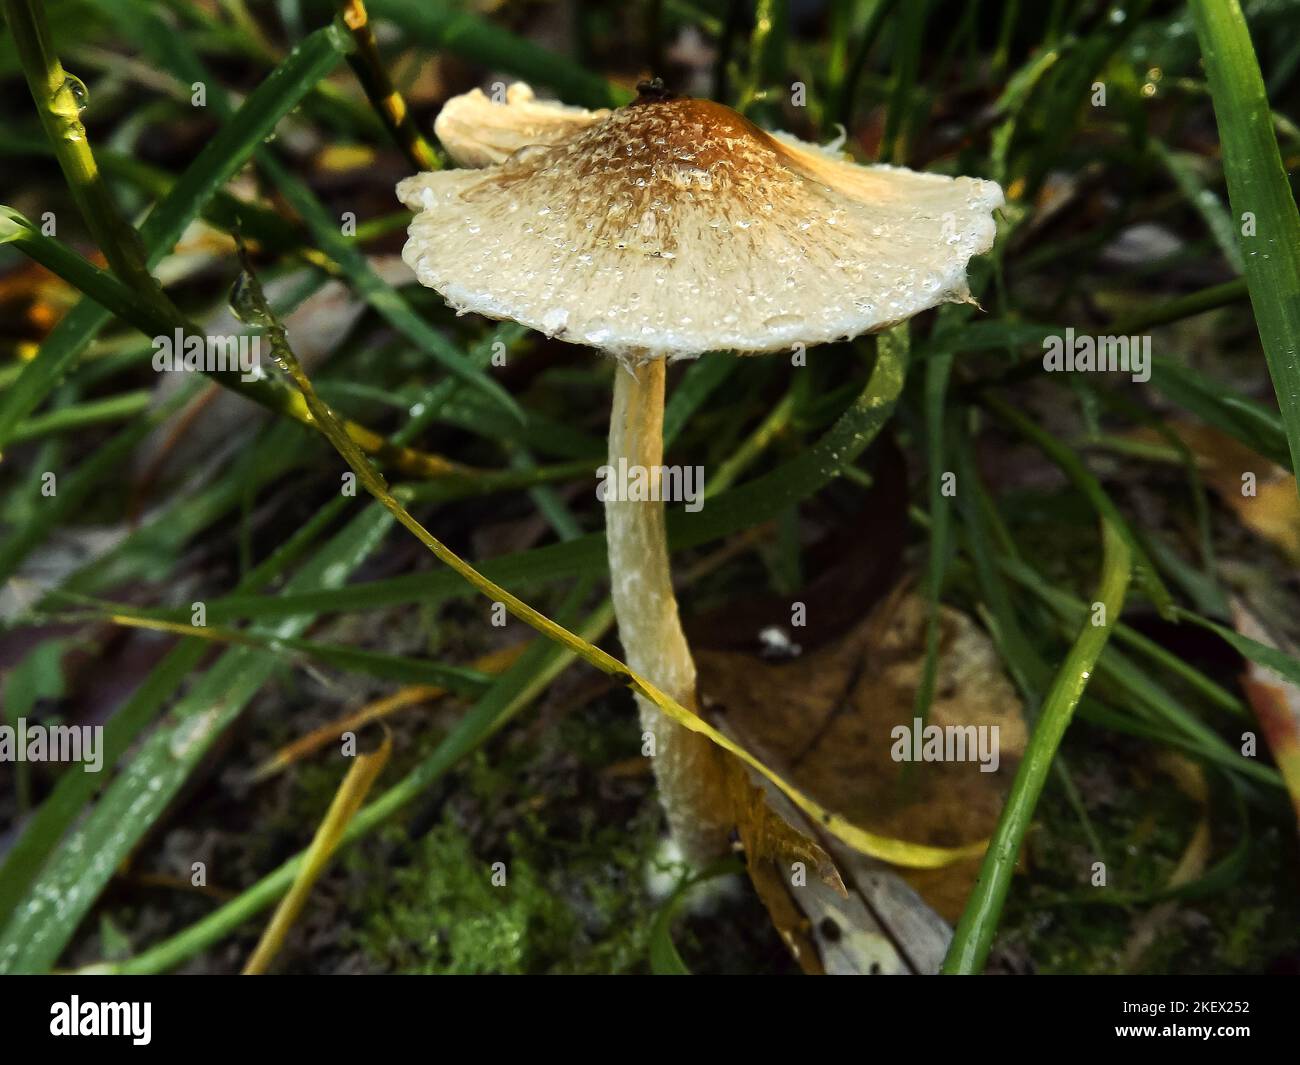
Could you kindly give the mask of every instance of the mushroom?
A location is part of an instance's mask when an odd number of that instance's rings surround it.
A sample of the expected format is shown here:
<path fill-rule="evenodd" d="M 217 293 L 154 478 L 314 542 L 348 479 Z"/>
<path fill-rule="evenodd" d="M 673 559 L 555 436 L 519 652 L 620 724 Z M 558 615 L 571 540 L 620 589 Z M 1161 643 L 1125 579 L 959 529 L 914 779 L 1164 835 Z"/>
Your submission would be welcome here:
<path fill-rule="evenodd" d="M 767 133 L 721 103 L 670 95 L 658 81 L 643 84 L 637 101 L 609 112 L 590 112 L 537 101 L 527 86 L 513 85 L 500 104 L 477 91 L 448 102 L 435 129 L 454 162 L 480 168 L 421 173 L 398 184 L 398 197 L 416 213 L 403 254 L 421 283 L 438 291 L 455 310 L 515 321 L 553 337 L 599 349 L 617 359 L 609 441 L 609 465 L 646 471 L 653 489 L 662 463 L 662 424 L 666 362 L 719 350 L 758 354 L 842 340 L 889 326 L 945 301 L 968 301 L 966 262 L 992 245 L 1002 192 L 994 182 L 852 163 L 834 152 L 781 133 Z M 649 502 L 605 498 L 612 599 L 627 664 L 689 708 L 695 708 L 695 672 L 671 583 L 662 501 L 652 489 Z M 674 722 L 638 695 L 642 726 L 655 736 L 655 774 L 672 835 L 688 862 L 701 865 L 724 851 L 730 826 L 710 760 L 719 756 L 708 739 Z"/>

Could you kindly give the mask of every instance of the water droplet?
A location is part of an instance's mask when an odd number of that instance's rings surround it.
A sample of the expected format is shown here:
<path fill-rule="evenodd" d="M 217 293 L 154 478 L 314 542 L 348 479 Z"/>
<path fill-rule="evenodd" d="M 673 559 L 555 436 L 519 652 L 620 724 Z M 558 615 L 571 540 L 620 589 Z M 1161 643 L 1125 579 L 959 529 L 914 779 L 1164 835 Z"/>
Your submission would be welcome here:
<path fill-rule="evenodd" d="M 235 317 L 246 324 L 264 328 L 274 325 L 273 319 L 265 305 L 256 281 L 248 271 L 241 271 L 231 290 L 229 298 L 229 307 Z"/>
<path fill-rule="evenodd" d="M 789 314 L 779 314 L 766 318 L 763 323 L 764 328 L 775 330 L 786 328 L 793 328 L 802 325 L 804 321 L 802 315 Z"/>
<path fill-rule="evenodd" d="M 56 99 L 65 90 L 71 94 L 76 113 L 80 114 L 88 106 L 89 96 L 85 83 L 73 75 L 67 73 L 58 93 L 56 93 Z"/>

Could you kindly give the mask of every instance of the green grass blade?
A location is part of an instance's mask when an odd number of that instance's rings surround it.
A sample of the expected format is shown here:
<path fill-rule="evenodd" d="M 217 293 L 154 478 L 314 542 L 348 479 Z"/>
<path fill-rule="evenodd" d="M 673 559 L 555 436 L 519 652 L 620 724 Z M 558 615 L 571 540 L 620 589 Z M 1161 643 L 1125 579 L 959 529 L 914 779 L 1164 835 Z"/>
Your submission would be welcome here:
<path fill-rule="evenodd" d="M 5 923 L 13 907 L 75 817 L 101 784 L 90 774 L 71 772 L 62 775 L 52 792 L 25 826 L 0 867 L 0 927 Z M 207 649 L 201 640 L 190 640 L 175 647 L 104 726 L 104 767 L 111 768 L 143 729 L 160 711 L 163 704 L 198 666 Z M 244 578 L 239 587 L 253 591 L 291 566 L 345 507 L 348 501 L 341 495 L 332 500 Z"/>
<path fill-rule="evenodd" d="M 927 491 L 930 519 L 926 588 L 925 651 L 921 675 L 914 698 L 913 716 L 923 721 L 927 720 L 933 696 L 938 663 L 940 604 L 951 546 L 952 511 L 949 494 L 944 491 L 943 480 L 948 474 L 945 463 L 947 389 L 954 358 L 954 352 L 946 351 L 925 360 L 924 407 L 927 449 Z"/>
<path fill-rule="evenodd" d="M 451 373 L 490 397 L 522 423 L 526 420 L 521 408 L 504 388 L 466 360 L 465 356 L 436 329 L 415 312 L 398 293 L 373 270 L 362 251 L 342 235 L 338 222 L 302 182 L 297 179 L 270 153 L 262 153 L 259 163 L 303 220 L 319 245 L 343 268 L 347 281 L 381 317 Z"/>
<path fill-rule="evenodd" d="M 1245 266 L 1238 238 L 1238 229 L 1221 200 L 1202 180 L 1193 163 L 1194 157 L 1189 154 L 1171 150 L 1160 141 L 1152 141 L 1152 148 L 1156 157 L 1168 171 L 1187 200 L 1202 217 L 1228 262 L 1238 274 L 1244 272 Z"/>
<path fill-rule="evenodd" d="M 168 724 L 150 736 L 126 770 L 110 786 L 89 816 L 58 849 L 29 889 L 27 905 L 19 905 L 0 937 L 0 972 L 44 972 L 54 964 L 81 920 L 122 861 L 168 805 L 205 752 L 276 670 L 277 659 L 260 651 L 240 648 L 226 653 L 217 664 L 203 674 L 172 712 Z M 392 524 L 388 513 L 374 505 L 363 511 L 333 542 L 287 585 L 299 589 L 340 584 L 375 549 Z M 301 633 L 309 618 L 282 622 L 275 634 L 287 637 Z"/>
<path fill-rule="evenodd" d="M 1105 606 L 1104 624 L 1085 623 L 1049 691 L 984 858 L 976 884 L 968 900 L 941 970 L 946 974 L 973 974 L 981 971 L 993 941 L 1020 848 L 1061 741 L 1115 623 L 1119 620 L 1131 574 L 1131 557 L 1127 539 L 1103 519 L 1104 558 L 1096 599 Z"/>
<path fill-rule="evenodd" d="M 11 437 L 11 442 L 18 443 L 48 436 L 75 432 L 85 428 L 112 422 L 127 421 L 147 411 L 152 399 L 152 392 L 145 390 L 134 390 L 116 395 L 69 406 L 27 419 L 18 426 Z"/>
<path fill-rule="evenodd" d="M 1143 590 L 1162 614 L 1167 615 L 1172 611 L 1172 599 L 1160 578 L 1144 544 L 1100 484 L 1073 450 L 998 396 L 990 395 L 985 398 L 988 406 L 1032 441 L 1055 462 L 1086 497 L 1113 532 L 1124 537 L 1135 566 L 1137 578 Z"/>
<path fill-rule="evenodd" d="M 1300 686 L 1300 661 L 1284 652 L 1182 608 L 1176 611 L 1180 619 L 1188 621 L 1216 634 L 1246 658 L 1276 673 L 1294 685 Z"/>
<path fill-rule="evenodd" d="M 1223 151 L 1224 165 L 1234 223 L 1243 228 L 1247 214 L 1253 219 L 1256 236 L 1241 236 L 1245 273 L 1260 337 L 1285 427 L 1294 470 L 1300 457 L 1300 218 L 1273 130 L 1267 94 L 1239 0 L 1192 0 L 1192 9 L 1206 69 Z"/>
<path fill-rule="evenodd" d="M 716 496 L 699 513 L 670 512 L 667 522 L 670 545 L 675 550 L 698 546 L 766 521 L 823 488 L 857 460 L 892 415 L 906 375 L 908 359 L 905 332 L 892 331 L 879 337 L 880 355 L 871 379 L 844 413 L 816 443 L 774 470 Z M 418 601 L 432 601 L 470 593 L 455 573 L 440 571 L 354 584 L 345 589 L 273 597 L 231 596 L 208 602 L 209 623 L 229 623 L 242 618 L 265 620 L 301 613 L 366 610 Z M 593 533 L 568 541 L 485 561 L 475 568 L 495 582 L 520 587 L 606 572 L 607 556 L 604 533 Z M 182 613 L 166 610 L 141 610 L 139 616 L 183 622 Z"/>
<path fill-rule="evenodd" d="M 413 39 L 432 49 L 440 50 L 471 60 L 488 69 L 504 71 L 533 84 L 549 86 L 566 102 L 591 107 L 607 107 L 627 102 L 632 95 L 610 84 L 569 59 L 550 52 L 531 42 L 493 25 L 467 10 L 444 0 L 369 0 L 369 7 L 375 17 L 388 19 L 399 26 Z"/>
<path fill-rule="evenodd" d="M 574 653 L 547 640 L 537 640 L 453 728 L 433 752 L 407 776 L 363 809 L 350 823 L 340 845 L 345 846 L 357 840 L 429 790 L 431 785 L 534 701 L 576 659 Z M 130 974 L 156 973 L 169 970 L 223 937 L 252 917 L 273 905 L 291 886 L 305 855 L 300 852 L 197 924 L 126 961 L 95 967 L 97 971 Z M 598 641 L 613 623 L 612 606 L 606 601 L 575 628 L 588 641 Z M 567 625 L 572 607 L 591 589 L 585 582 L 573 591 L 566 607 L 556 614 Z"/>
<path fill-rule="evenodd" d="M 665 448 L 669 447 L 693 415 L 714 391 L 728 379 L 740 363 L 737 357 L 726 353 L 710 353 L 691 363 L 669 397 L 665 408 L 663 430 Z"/>
<path fill-rule="evenodd" d="M 148 434 L 194 395 L 193 387 L 179 390 L 171 399 L 118 433 L 71 473 L 55 478 L 56 491 L 35 519 L 14 530 L 0 545 L 0 581 L 8 580 L 31 550 L 50 536 L 52 531 L 77 511 L 93 492 L 101 490 L 104 482 L 124 467 L 128 457 Z"/>
<path fill-rule="evenodd" d="M 66 71 L 52 49 L 43 0 L 4 0 L 5 20 L 21 62 L 38 116 L 63 172 L 70 195 L 114 274 L 146 299 L 161 299 L 159 291 L 147 268 L 138 234 L 125 218 L 98 170 L 80 114 L 88 104 L 85 85 Z"/>
<path fill-rule="evenodd" d="M 700 871 L 687 877 L 661 905 L 655 917 L 650 934 L 649 955 L 651 970 L 654 975 L 691 975 L 672 938 L 673 922 L 687 901 L 693 889 L 705 882 L 722 877 L 738 875 L 744 873 L 744 866 L 737 858 L 727 857 Z"/>
<path fill-rule="evenodd" d="M 1288 469 L 1292 469 L 1292 459 L 1282 421 L 1277 414 L 1227 387 L 1176 361 L 1157 356 L 1152 358 L 1152 382 L 1169 400 L 1207 424 L 1219 429 L 1250 449 Z"/>
<path fill-rule="evenodd" d="M 150 266 L 170 252 L 188 224 L 197 216 L 205 202 L 235 173 L 271 133 L 280 119 L 301 101 L 302 97 L 337 64 L 352 43 L 346 34 L 330 26 L 313 34 L 294 50 L 281 66 L 250 94 L 237 114 L 208 142 L 165 199 L 152 212 L 140 229 Z M 0 451 L 4 448 L 16 426 L 41 403 L 93 337 L 109 320 L 110 314 L 97 305 L 82 301 L 49 333 L 38 354 L 0 398 Z"/>

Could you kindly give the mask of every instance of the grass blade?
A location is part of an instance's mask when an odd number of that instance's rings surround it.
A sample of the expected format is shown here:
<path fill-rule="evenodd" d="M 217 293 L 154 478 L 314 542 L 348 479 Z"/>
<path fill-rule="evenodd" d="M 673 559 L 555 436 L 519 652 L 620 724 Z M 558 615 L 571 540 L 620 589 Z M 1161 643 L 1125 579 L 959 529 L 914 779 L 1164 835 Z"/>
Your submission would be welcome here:
<path fill-rule="evenodd" d="M 1130 579 L 1132 559 L 1127 539 L 1103 519 L 1104 560 L 1096 600 L 1105 607 L 1103 624 L 1085 623 L 1049 691 L 983 861 L 976 884 L 968 900 L 942 968 L 942 973 L 961 975 L 981 972 L 991 946 L 1021 845 L 1061 741 L 1115 623 L 1119 618 Z"/>
<path fill-rule="evenodd" d="M 53 54 L 43 3 L 32 0 L 4 0 L 7 27 L 16 46 L 38 116 L 54 150 L 72 196 L 85 223 L 116 276 L 146 299 L 159 296 L 158 286 L 148 272 L 138 234 L 123 217 L 96 164 L 80 114 L 88 103 L 86 86 L 65 71 L 58 57 Z"/>
<path fill-rule="evenodd" d="M 396 23 L 413 39 L 429 47 L 470 59 L 488 69 L 504 71 L 531 83 L 550 86 L 567 102 L 594 108 L 612 106 L 629 101 L 632 94 L 617 88 L 565 57 L 556 55 L 529 41 L 496 27 L 467 10 L 444 0 L 371 0 L 370 5 L 376 15 Z"/>
<path fill-rule="evenodd" d="M 248 97 L 236 115 L 210 140 L 164 200 L 155 208 L 140 229 L 151 267 L 171 251 L 187 225 L 197 216 L 203 205 L 248 159 L 286 114 L 296 106 L 307 92 L 336 65 L 351 45 L 344 32 L 329 26 L 311 35 Z M 83 300 L 49 333 L 38 354 L 0 398 L 0 451 L 4 448 L 17 424 L 37 407 L 111 315 L 99 306 Z"/>
<path fill-rule="evenodd" d="M 360 812 L 343 833 L 343 846 L 357 840 L 422 795 L 454 765 L 485 742 L 538 697 L 576 659 L 573 651 L 544 640 L 535 642 L 454 727 L 434 751 L 409 774 Z M 197 924 L 126 961 L 93 967 L 94 971 L 130 974 L 158 973 L 174 967 L 216 941 L 274 903 L 289 888 L 303 863 L 304 854 L 300 852 Z M 574 628 L 587 640 L 598 641 L 613 623 L 612 607 L 607 600 Z M 569 623 L 572 609 L 590 592 L 591 585 L 581 581 L 557 616 Z"/>
<path fill-rule="evenodd" d="M 312 887 L 328 865 L 339 845 L 346 828 L 355 816 L 390 757 L 392 746 L 391 735 L 386 733 L 381 747 L 376 752 L 358 755 L 341 784 L 301 863 L 290 889 L 280 903 L 243 971 L 244 975 L 264 974 L 283 944 L 285 938 L 307 901 Z"/>
<path fill-rule="evenodd" d="M 11 209 L 0 205 L 0 243 L 12 243 L 110 311 L 148 336 L 170 337 L 178 331 L 188 338 L 207 339 L 197 327 L 166 310 L 153 307 L 106 271 L 101 271 L 58 242 L 38 232 L 32 224 Z M 481 472 L 458 466 L 443 458 L 391 443 L 378 433 L 349 420 L 343 424 L 349 437 L 363 450 L 413 477 L 439 477 L 458 474 L 481 486 L 474 476 Z M 312 416 L 299 394 L 275 379 L 267 377 L 246 379 L 238 368 L 225 369 L 203 368 L 204 375 L 275 412 L 306 425 L 312 425 Z M 464 373 L 474 375 L 471 365 L 457 353 L 454 357 Z M 495 382 L 488 381 L 488 388 L 499 389 Z M 439 343 L 448 348 L 446 342 L 439 337 Z M 506 396 L 513 409 L 518 407 Z"/>
<path fill-rule="evenodd" d="M 441 164 L 435 152 L 418 130 L 402 96 L 394 87 L 381 58 L 363 0 L 337 0 L 341 18 L 352 34 L 356 45 L 356 52 L 349 60 L 372 105 L 388 127 L 395 141 L 415 169 L 425 171 L 440 169 Z"/>
<path fill-rule="evenodd" d="M 303 183 L 299 181 L 270 153 L 263 153 L 258 161 L 303 220 L 319 245 L 342 267 L 348 282 L 386 322 L 417 345 L 444 368 L 488 396 L 522 423 L 526 420 L 521 408 L 503 387 L 473 365 L 437 330 L 416 313 L 396 291 L 375 272 L 362 252 L 341 233 L 337 221 Z"/>
<path fill-rule="evenodd" d="M 25 825 L 0 866 L 0 928 L 70 824 L 100 785 L 90 773 L 64 773 L 49 796 Z M 105 767 L 111 767 L 199 664 L 207 649 L 201 641 L 190 640 L 176 646 L 112 716 L 105 727 L 103 747 Z M 242 581 L 240 587 L 253 590 L 288 568 L 338 514 L 347 501 L 341 495 L 325 507 Z"/>
<path fill-rule="evenodd" d="M 0 972 L 44 972 L 54 964 L 84 916 L 114 872 L 175 796 L 198 761 L 275 671 L 276 657 L 254 650 L 241 648 L 230 651 L 202 676 L 172 711 L 168 725 L 152 734 L 126 770 L 109 787 L 88 818 L 72 832 L 31 885 L 27 904 L 19 906 L 0 936 Z M 368 507 L 289 583 L 288 587 L 339 586 L 377 546 L 392 525 L 382 507 Z M 282 623 L 275 632 L 285 637 L 299 634 L 310 621 L 309 617 Z"/>
<path fill-rule="evenodd" d="M 1243 236 L 1245 274 L 1256 322 L 1286 431 L 1293 469 L 1300 468 L 1300 323 L 1300 218 L 1273 130 L 1267 94 L 1239 0 L 1192 0 L 1191 6 L 1202 51 L 1222 145 L 1225 172 L 1234 221 L 1245 228 L 1249 215 L 1255 236 Z"/>
<path fill-rule="evenodd" d="M 357 476 L 359 483 L 436 557 L 474 588 L 546 637 L 570 649 L 600 671 L 621 681 L 679 724 L 704 736 L 776 785 L 790 801 L 848 845 L 865 854 L 908 867 L 937 868 L 981 852 L 982 844 L 957 848 L 929 846 L 877 835 L 820 806 L 741 746 L 619 660 L 564 628 L 500 585 L 490 580 L 432 535 L 392 494 L 386 482 L 359 450 L 333 412 L 322 403 L 287 342 L 285 331 L 270 313 L 255 277 L 246 271 L 250 304 L 266 324 L 267 335 L 276 358 L 297 384 L 316 424 Z M 881 358 L 876 368 L 888 388 L 894 382 L 882 372 L 887 359 Z"/>

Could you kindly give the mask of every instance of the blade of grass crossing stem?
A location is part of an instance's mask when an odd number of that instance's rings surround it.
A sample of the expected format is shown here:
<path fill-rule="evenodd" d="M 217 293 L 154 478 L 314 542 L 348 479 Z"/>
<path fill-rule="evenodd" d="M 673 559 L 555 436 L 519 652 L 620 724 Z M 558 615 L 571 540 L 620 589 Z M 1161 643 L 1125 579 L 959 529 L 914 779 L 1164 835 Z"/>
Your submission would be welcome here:
<path fill-rule="evenodd" d="M 823 808 L 765 764 L 619 660 L 572 633 L 496 583 L 492 582 L 436 538 L 406 510 L 390 491 L 385 480 L 358 449 L 331 410 L 320 401 L 287 342 L 283 327 L 274 319 L 246 262 L 250 308 L 261 314 L 274 355 L 298 385 L 316 424 L 352 469 L 365 489 L 433 554 L 492 601 L 502 603 L 508 611 L 550 639 L 567 646 L 594 667 L 626 684 L 684 727 L 700 734 L 737 757 L 777 786 L 793 803 L 848 845 L 868 855 L 908 867 L 937 868 L 981 852 L 982 844 L 958 848 L 933 847 L 876 835 Z"/>
<path fill-rule="evenodd" d="M 244 975 L 258 975 L 266 972 L 307 901 L 312 888 L 339 846 L 343 833 L 355 816 L 390 757 L 392 748 L 391 736 L 386 729 L 381 746 L 375 752 L 358 755 L 343 780 L 299 867 L 291 887 L 280 903 L 243 970 Z"/>
<path fill-rule="evenodd" d="M 1225 172 L 1234 223 L 1240 228 L 1245 274 L 1260 338 L 1287 434 L 1293 469 L 1300 469 L 1300 323 L 1300 218 L 1273 129 L 1267 94 L 1239 0 L 1192 0 L 1191 5 L 1221 139 Z"/>
<path fill-rule="evenodd" d="M 880 356 L 868 382 L 852 403 L 814 445 L 772 471 L 717 496 L 710 505 L 697 513 L 671 512 L 667 521 L 670 545 L 675 551 L 703 545 L 764 522 L 822 489 L 856 461 L 891 416 L 904 383 L 908 363 L 907 334 L 901 327 L 878 337 Z M 208 623 L 229 623 L 242 618 L 264 620 L 304 613 L 369 610 L 415 602 L 428 602 L 471 593 L 459 575 L 446 570 L 351 584 L 343 590 L 262 597 L 235 595 L 208 602 Z M 533 586 L 581 576 L 598 576 L 608 571 L 604 532 L 588 534 L 577 539 L 487 560 L 479 571 L 497 582 Z M 135 609 L 121 612 L 168 621 L 185 621 L 186 612 L 166 609 Z M 394 493 L 408 501 L 416 493 L 399 487 Z M 442 382 L 437 390 L 454 382 Z"/>
<path fill-rule="evenodd" d="M 86 820 L 75 828 L 30 887 L 27 904 L 18 907 L 0 937 L 0 972 L 43 972 L 53 965 L 83 918 L 113 874 L 183 785 L 193 768 L 279 666 L 275 657 L 253 649 L 240 648 L 229 651 L 199 678 L 171 712 L 167 725 L 151 734 L 124 772 L 112 782 Z M 287 588 L 338 587 L 373 552 L 392 525 L 384 509 L 372 506 L 360 513 L 338 536 L 288 583 Z M 273 632 L 285 637 L 299 635 L 312 620 L 308 615 L 281 622 Z"/>
<path fill-rule="evenodd" d="M 187 225 L 196 217 L 205 202 L 248 160 L 284 115 L 294 108 L 306 93 L 337 64 L 351 44 L 346 34 L 331 26 L 311 34 L 246 100 L 232 119 L 225 123 L 140 227 L 149 266 L 153 265 L 172 249 Z M 18 423 L 39 405 L 96 333 L 109 321 L 111 313 L 84 299 L 47 335 L 36 358 L 27 364 L 17 380 L 0 397 L 0 452 Z"/>
<path fill-rule="evenodd" d="M 1131 575 L 1132 557 L 1127 539 L 1105 519 L 1102 520 L 1103 564 L 1096 599 L 1105 609 L 1101 624 L 1093 624 L 1091 617 L 1078 635 L 1046 698 L 980 868 L 977 880 L 960 919 L 941 971 L 946 974 L 973 974 L 982 970 L 995 934 L 1020 847 L 1062 739 L 1115 623 L 1119 620 Z"/>

